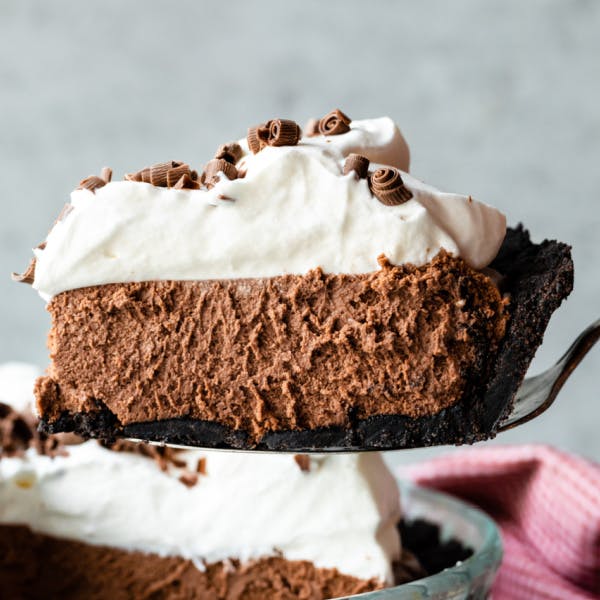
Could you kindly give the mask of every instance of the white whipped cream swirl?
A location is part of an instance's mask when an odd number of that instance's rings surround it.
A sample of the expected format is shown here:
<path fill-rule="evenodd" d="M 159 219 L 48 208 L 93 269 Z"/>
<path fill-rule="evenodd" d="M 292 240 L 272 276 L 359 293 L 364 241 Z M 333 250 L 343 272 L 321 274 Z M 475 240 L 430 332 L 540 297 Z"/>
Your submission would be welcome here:
<path fill-rule="evenodd" d="M 95 191 L 77 190 L 71 194 L 71 211 L 51 230 L 44 249 L 34 249 L 37 262 L 33 286 L 46 299 L 66 290 L 101 284 L 156 280 L 195 280 L 270 277 L 286 274 L 303 274 L 319 266 L 327 273 L 365 273 L 379 269 L 377 258 L 383 254 L 394 264 L 424 265 L 443 248 L 478 269 L 488 265 L 496 255 L 506 232 L 506 219 L 498 210 L 465 196 L 440 192 L 407 174 L 409 157 L 407 146 L 398 128 L 389 118 L 352 122 L 348 134 L 303 138 L 296 147 L 268 147 L 254 155 L 246 151 L 237 168 L 246 170 L 245 178 L 230 181 L 223 176 L 211 190 L 179 190 L 130 181 L 113 182 Z M 400 206 L 386 206 L 373 197 L 365 180 L 341 174 L 345 157 L 351 152 L 361 153 L 373 161 L 402 169 L 402 178 L 414 197 Z"/>

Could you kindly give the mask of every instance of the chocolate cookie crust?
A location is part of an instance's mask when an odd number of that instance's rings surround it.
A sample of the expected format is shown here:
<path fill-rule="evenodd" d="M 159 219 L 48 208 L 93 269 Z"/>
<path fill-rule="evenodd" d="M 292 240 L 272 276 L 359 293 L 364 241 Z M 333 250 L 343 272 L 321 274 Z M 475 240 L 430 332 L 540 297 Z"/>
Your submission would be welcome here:
<path fill-rule="evenodd" d="M 444 253 L 422 268 L 384 266 L 380 271 L 362 276 L 310 274 L 261 280 L 206 282 L 155 282 L 92 287 L 61 294 L 50 303 L 54 326 L 49 340 L 54 360 L 48 375 L 37 382 L 36 393 L 45 431 L 73 430 L 91 437 L 125 436 L 215 447 L 298 449 L 308 450 L 325 446 L 374 449 L 470 442 L 492 436 L 501 418 L 509 412 L 514 394 L 540 341 L 551 314 L 571 290 L 573 270 L 568 246 L 557 242 L 532 243 L 522 227 L 510 231 L 493 266 L 505 276 L 502 289 L 511 297 L 509 311 L 491 280 Z"/>

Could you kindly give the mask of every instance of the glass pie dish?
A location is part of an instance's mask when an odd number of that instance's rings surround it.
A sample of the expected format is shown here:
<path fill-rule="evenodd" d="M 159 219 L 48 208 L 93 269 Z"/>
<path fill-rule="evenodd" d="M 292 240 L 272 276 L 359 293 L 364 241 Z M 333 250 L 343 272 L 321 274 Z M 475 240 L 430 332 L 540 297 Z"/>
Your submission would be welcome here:
<path fill-rule="evenodd" d="M 491 588 L 502 559 L 502 544 L 498 528 L 494 521 L 482 511 L 448 495 L 399 481 L 401 493 L 404 518 L 409 522 L 421 518 L 440 527 L 442 539 L 454 538 L 473 550 L 473 555 L 468 559 L 429 577 L 383 590 L 352 596 L 361 600 L 481 600 L 489 598 Z"/>

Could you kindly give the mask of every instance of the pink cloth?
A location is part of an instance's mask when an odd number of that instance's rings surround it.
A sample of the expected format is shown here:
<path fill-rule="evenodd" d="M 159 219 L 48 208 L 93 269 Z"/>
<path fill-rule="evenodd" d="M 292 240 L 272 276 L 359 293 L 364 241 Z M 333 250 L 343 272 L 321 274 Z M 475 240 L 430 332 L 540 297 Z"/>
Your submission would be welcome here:
<path fill-rule="evenodd" d="M 546 446 L 527 445 L 523 446 L 475 448 L 428 461 L 402 470 L 402 475 L 421 485 L 434 488 L 462 498 L 480 507 L 493 517 L 501 529 L 504 548 L 504 559 L 493 589 L 494 600 L 537 599 L 561 600 L 600 599 L 600 465 L 564 453 Z"/>

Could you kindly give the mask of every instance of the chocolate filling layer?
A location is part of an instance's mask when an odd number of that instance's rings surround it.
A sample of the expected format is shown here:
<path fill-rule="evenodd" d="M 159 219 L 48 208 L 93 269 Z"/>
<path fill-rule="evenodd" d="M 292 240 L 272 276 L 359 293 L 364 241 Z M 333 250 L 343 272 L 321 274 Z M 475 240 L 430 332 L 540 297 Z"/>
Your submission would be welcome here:
<path fill-rule="evenodd" d="M 363 580 L 339 573 L 336 569 L 317 568 L 308 561 L 288 561 L 280 557 L 266 558 L 241 565 L 237 560 L 209 564 L 204 571 L 199 571 L 192 562 L 179 557 L 166 557 L 86 544 L 34 533 L 24 526 L 0 525 L 0 588 L 3 598 L 67 600 L 74 599 L 109 600 L 130 599 L 177 600 L 208 599 L 217 600 L 290 599 L 318 600 L 367 592 L 382 588 L 378 580 Z M 473 552 L 455 539 L 441 541 L 439 527 L 421 520 L 407 523 L 402 521 L 398 526 L 403 540 L 403 552 L 400 560 L 393 565 L 396 585 L 416 580 L 439 572 L 469 558 Z"/>
<path fill-rule="evenodd" d="M 288 561 L 281 557 L 270 557 L 242 564 L 235 560 L 207 564 L 203 572 L 190 561 L 177 557 L 165 557 L 88 544 L 32 533 L 28 528 L 19 526 L 0 526 L 0 595 L 4 598 L 115 600 L 126 599 L 179 600 L 206 599 L 219 600 L 289 600 L 299 598 L 315 600 L 345 596 L 375 590 L 383 586 L 376 580 L 363 580 L 339 573 L 336 569 L 317 568 L 309 561 Z"/>
<path fill-rule="evenodd" d="M 514 394 L 540 341 L 551 314 L 572 289 L 572 265 L 568 246 L 557 242 L 531 243 L 527 232 L 520 228 L 510 231 L 493 266 L 504 275 L 503 289 L 510 297 L 509 309 L 491 280 L 445 252 L 423 267 L 383 265 L 380 271 L 363 275 L 325 275 L 317 269 L 304 276 L 284 276 L 270 279 L 116 284 L 73 290 L 56 296 L 48 306 L 54 320 L 49 340 L 53 361 L 47 376 L 37 381 L 36 393 L 44 430 L 51 431 L 73 430 L 92 437 L 125 436 L 220 447 L 265 447 L 297 450 L 323 446 L 385 448 L 468 442 L 491 436 L 500 419 L 509 412 Z"/>

